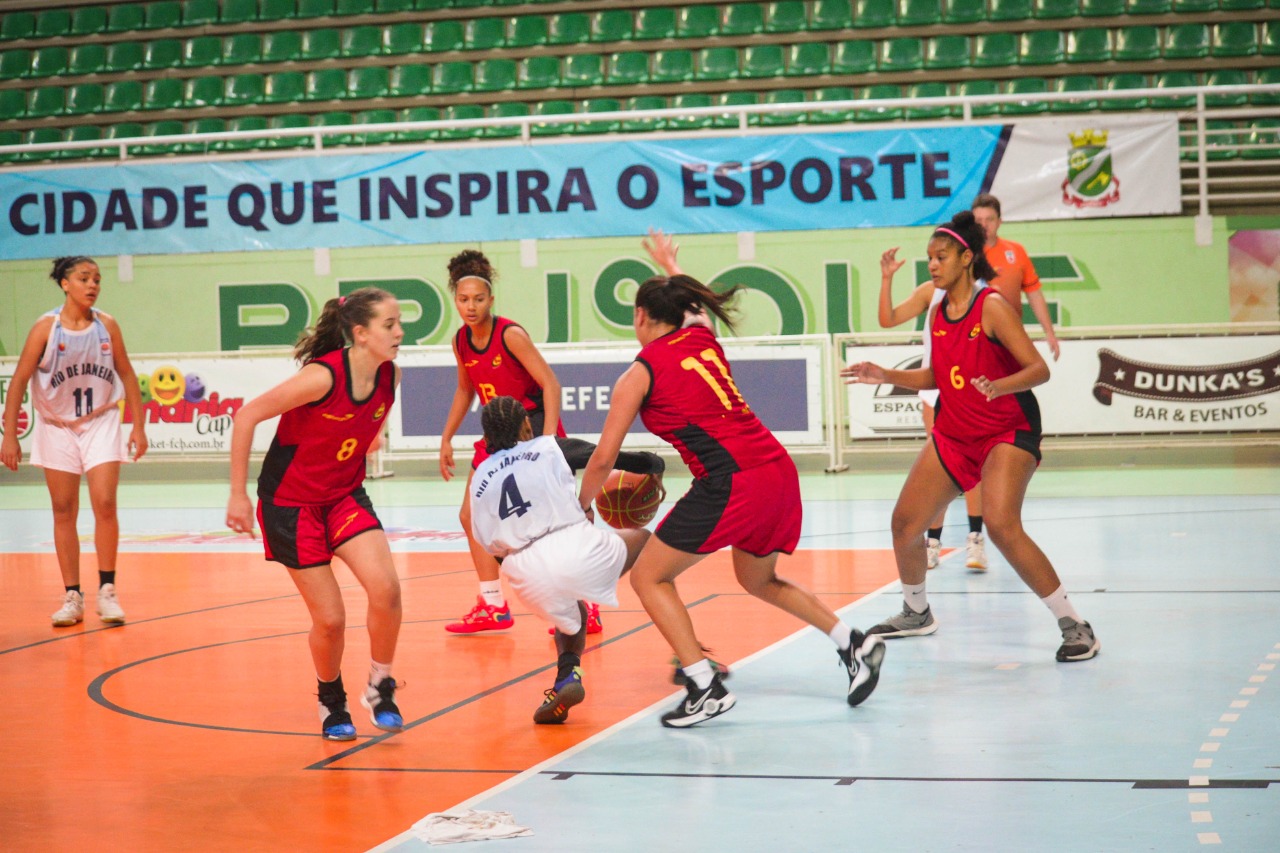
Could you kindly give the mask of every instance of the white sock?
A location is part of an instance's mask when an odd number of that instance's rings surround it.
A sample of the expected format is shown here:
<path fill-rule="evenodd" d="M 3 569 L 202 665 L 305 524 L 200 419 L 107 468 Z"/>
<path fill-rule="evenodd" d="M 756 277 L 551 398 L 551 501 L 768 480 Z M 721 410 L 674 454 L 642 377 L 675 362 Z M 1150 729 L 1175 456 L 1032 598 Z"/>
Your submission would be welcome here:
<path fill-rule="evenodd" d="M 837 646 L 840 651 L 846 650 L 850 647 L 851 639 L 851 630 L 849 626 L 841 620 L 839 618 L 834 626 L 827 634 Z"/>
<path fill-rule="evenodd" d="M 1058 589 L 1049 595 L 1041 599 L 1054 615 L 1055 619 L 1069 618 L 1076 622 L 1083 622 L 1069 599 L 1065 586 L 1060 585 Z"/>
<path fill-rule="evenodd" d="M 481 581 L 479 585 L 480 593 L 486 604 L 495 607 L 500 607 L 506 602 L 502 592 L 500 579 L 493 581 Z"/>
<path fill-rule="evenodd" d="M 682 668 L 686 677 L 693 681 L 696 687 L 700 690 L 704 690 L 710 686 L 713 677 L 713 673 L 710 661 L 704 657 L 694 664 Z"/>
<path fill-rule="evenodd" d="M 381 663 L 371 660 L 370 672 L 368 682 L 369 686 L 377 686 L 384 678 L 391 677 L 392 663 Z"/>
<path fill-rule="evenodd" d="M 910 584 L 902 583 L 904 601 L 907 607 L 917 614 L 924 613 L 928 608 L 925 583 L 915 584 Z"/>

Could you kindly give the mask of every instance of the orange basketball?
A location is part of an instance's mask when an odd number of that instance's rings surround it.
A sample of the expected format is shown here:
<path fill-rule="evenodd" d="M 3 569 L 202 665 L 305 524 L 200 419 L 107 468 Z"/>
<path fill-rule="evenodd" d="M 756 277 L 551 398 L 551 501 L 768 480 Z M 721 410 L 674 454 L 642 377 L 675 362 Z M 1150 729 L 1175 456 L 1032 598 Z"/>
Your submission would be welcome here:
<path fill-rule="evenodd" d="M 649 474 L 644 475 L 613 470 L 595 501 L 597 513 L 601 519 L 616 529 L 631 529 L 643 527 L 654 518 L 665 496 L 661 475 Z"/>

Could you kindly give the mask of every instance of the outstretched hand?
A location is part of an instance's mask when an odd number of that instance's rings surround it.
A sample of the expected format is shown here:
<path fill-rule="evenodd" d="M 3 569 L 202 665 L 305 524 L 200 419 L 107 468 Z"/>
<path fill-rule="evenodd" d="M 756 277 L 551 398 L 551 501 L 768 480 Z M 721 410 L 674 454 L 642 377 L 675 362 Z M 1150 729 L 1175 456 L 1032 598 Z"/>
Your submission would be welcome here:
<path fill-rule="evenodd" d="M 896 260 L 896 254 L 898 251 L 899 247 L 892 247 L 882 254 L 880 263 L 883 277 L 891 277 L 905 264 L 905 260 Z"/>
<path fill-rule="evenodd" d="M 654 261 L 669 275 L 676 275 L 682 272 L 677 263 L 678 246 L 671 236 L 658 229 L 650 228 L 647 238 L 642 239 L 642 246 Z"/>
<path fill-rule="evenodd" d="M 869 362 L 854 363 L 840 370 L 840 375 L 846 380 L 846 384 L 882 384 L 886 382 L 886 375 L 884 369 L 879 366 Z"/>

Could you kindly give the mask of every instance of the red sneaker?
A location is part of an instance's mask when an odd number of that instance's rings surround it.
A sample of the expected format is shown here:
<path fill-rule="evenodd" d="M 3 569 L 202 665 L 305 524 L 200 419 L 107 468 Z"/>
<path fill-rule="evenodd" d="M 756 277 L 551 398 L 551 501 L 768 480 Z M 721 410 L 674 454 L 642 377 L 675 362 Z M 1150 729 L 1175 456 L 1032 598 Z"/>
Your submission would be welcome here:
<path fill-rule="evenodd" d="M 599 610 L 599 605 L 594 603 L 587 603 L 587 634 L 597 634 L 602 633 L 603 628 Z M 548 629 L 548 635 L 554 635 L 556 629 L 552 627 Z"/>
<path fill-rule="evenodd" d="M 445 626 L 446 631 L 459 634 L 467 634 L 485 631 L 510 629 L 513 625 L 514 621 L 508 604 L 504 602 L 501 608 L 489 605 L 484 601 L 483 596 L 477 596 L 477 605 L 463 617 L 460 622 L 450 623 Z"/>

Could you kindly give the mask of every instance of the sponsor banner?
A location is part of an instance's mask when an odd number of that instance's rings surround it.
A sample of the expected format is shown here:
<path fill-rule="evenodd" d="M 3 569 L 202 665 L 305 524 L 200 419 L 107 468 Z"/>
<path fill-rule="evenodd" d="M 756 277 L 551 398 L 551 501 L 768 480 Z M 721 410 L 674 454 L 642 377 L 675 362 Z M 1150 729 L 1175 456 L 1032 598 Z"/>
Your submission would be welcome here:
<path fill-rule="evenodd" d="M 1051 380 L 1033 390 L 1041 410 L 1043 429 L 1047 436 L 1186 433 L 1240 433 L 1280 430 L 1280 334 L 1183 337 L 1145 337 L 1061 341 L 1061 360 L 1050 363 Z M 917 393 L 893 386 L 848 385 L 849 439 L 924 435 Z M 921 344 L 846 347 L 845 362 L 871 361 L 889 368 L 908 369 L 921 366 Z"/>

